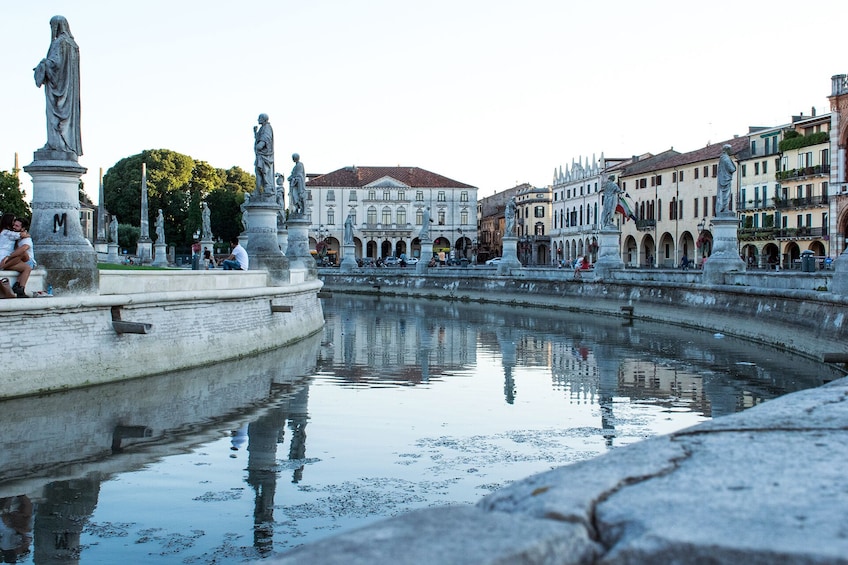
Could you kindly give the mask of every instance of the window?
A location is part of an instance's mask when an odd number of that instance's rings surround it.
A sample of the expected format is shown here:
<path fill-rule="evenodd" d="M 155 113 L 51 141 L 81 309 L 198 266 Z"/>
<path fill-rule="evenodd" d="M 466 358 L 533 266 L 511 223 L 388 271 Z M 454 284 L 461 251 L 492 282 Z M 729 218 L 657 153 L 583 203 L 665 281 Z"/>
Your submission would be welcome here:
<path fill-rule="evenodd" d="M 334 209 L 328 209 L 327 214 L 327 224 L 330 225 L 335 225 L 335 221 L 334 218 L 335 216 Z"/>
<path fill-rule="evenodd" d="M 646 188 L 647 184 L 647 179 L 643 178 L 641 179 L 639 179 L 639 187 L 637 188 Z"/>
<path fill-rule="evenodd" d="M 696 168 L 694 168 L 694 179 L 698 179 L 699 177 L 699 170 L 696 166 Z"/>
<path fill-rule="evenodd" d="M 807 227 L 812 227 L 812 214 L 807 213 L 805 218 Z"/>
<path fill-rule="evenodd" d="M 708 178 L 709 174 L 709 167 L 707 166 L 703 166 L 703 176 L 704 178 Z"/>
<path fill-rule="evenodd" d="M 356 190 L 352 190 L 349 194 L 349 201 L 357 201 L 357 192 Z"/>
<path fill-rule="evenodd" d="M 768 174 L 768 161 L 763 161 L 762 164 L 762 170 L 763 174 Z"/>
<path fill-rule="evenodd" d="M 718 165 L 716 164 L 713 165 L 712 166 L 712 177 L 717 177 L 717 176 Z M 705 171 L 705 177 L 707 176 Z"/>
<path fill-rule="evenodd" d="M 357 221 L 356 214 L 356 210 L 354 209 L 350 209 L 349 214 L 351 218 L 351 220 L 354 226 L 356 225 Z"/>
<path fill-rule="evenodd" d="M 672 183 L 677 183 L 677 173 L 676 171 L 672 173 Z"/>
<path fill-rule="evenodd" d="M 407 222 L 406 215 L 406 211 L 405 207 L 399 207 L 397 211 L 397 224 L 400 225 L 405 225 Z"/>
<path fill-rule="evenodd" d="M 398 194 L 398 200 L 401 201 L 405 200 L 405 192 L 403 191 L 399 191 Z"/>
<path fill-rule="evenodd" d="M 438 225 L 445 225 L 445 211 L 443 210 L 439 210 L 438 213 Z"/>
<path fill-rule="evenodd" d="M 787 171 L 788 169 L 788 157 L 784 155 L 781 159 L 780 170 L 783 171 Z"/>
<path fill-rule="evenodd" d="M 545 208 L 542 206 L 536 206 L 534 210 L 534 217 L 539 218 L 544 218 L 545 216 Z"/>
<path fill-rule="evenodd" d="M 367 211 L 367 224 L 374 226 L 377 222 L 377 212 L 375 206 L 370 206 Z"/>
<path fill-rule="evenodd" d="M 383 201 L 390 201 L 391 199 L 391 195 L 390 191 L 384 191 L 383 194 Z"/>
<path fill-rule="evenodd" d="M 695 198 L 694 201 L 693 205 L 694 217 L 697 218 L 699 217 L 699 202 L 698 198 Z"/>
<path fill-rule="evenodd" d="M 703 197 L 703 213 L 704 217 L 705 217 L 710 214 L 708 213 L 709 207 L 709 197 Z"/>
<path fill-rule="evenodd" d="M 741 167 L 741 175 L 742 177 L 746 177 L 747 175 L 747 166 L 746 164 L 742 164 Z"/>
<path fill-rule="evenodd" d="M 333 189 L 329 189 L 327 192 L 327 201 L 335 201 L 335 193 Z"/>
<path fill-rule="evenodd" d="M 376 200 L 376 191 L 374 190 L 369 190 L 368 193 L 368 200 Z"/>
<path fill-rule="evenodd" d="M 657 186 L 661 186 L 662 184 L 662 175 L 657 175 L 656 178 L 656 184 Z"/>
<path fill-rule="evenodd" d="M 463 225 L 467 225 L 468 223 L 468 211 L 463 209 L 460 213 L 460 224 Z"/>
<path fill-rule="evenodd" d="M 541 223 L 537 223 L 535 226 L 535 235 L 538 236 L 543 236 L 544 234 L 544 225 Z"/>
<path fill-rule="evenodd" d="M 757 141 L 753 140 L 751 142 L 751 153 L 752 155 L 756 155 L 756 151 L 757 147 L 756 142 Z"/>
<path fill-rule="evenodd" d="M 683 219 L 683 201 L 679 201 L 678 205 L 678 219 Z"/>
<path fill-rule="evenodd" d="M 754 173 L 755 175 L 759 175 L 760 173 L 760 164 L 761 163 L 758 162 L 754 163 Z"/>
<path fill-rule="evenodd" d="M 416 225 L 422 225 L 423 221 L 423 210 L 419 207 L 416 211 L 415 220 Z"/>
<path fill-rule="evenodd" d="M 820 163 L 823 167 L 828 166 L 830 165 L 829 156 L 829 149 L 822 149 L 820 153 Z"/>
<path fill-rule="evenodd" d="M 384 225 L 390 224 L 392 223 L 391 218 L 391 209 L 388 207 L 384 207 L 382 210 L 382 218 L 381 223 Z"/>
<path fill-rule="evenodd" d="M 416 191 L 416 201 L 423 202 L 424 198 L 424 194 L 423 191 Z"/>
<path fill-rule="evenodd" d="M 662 218 L 661 216 L 662 204 L 662 200 L 658 198 L 657 203 L 657 210 L 658 212 L 656 220 L 661 222 Z"/>
<path fill-rule="evenodd" d="M 437 197 L 437 201 L 440 202 L 445 202 L 446 200 L 446 195 L 445 191 L 439 191 Z"/>
<path fill-rule="evenodd" d="M 468 202 L 468 192 L 466 191 L 462 191 L 460 195 L 460 202 Z"/>

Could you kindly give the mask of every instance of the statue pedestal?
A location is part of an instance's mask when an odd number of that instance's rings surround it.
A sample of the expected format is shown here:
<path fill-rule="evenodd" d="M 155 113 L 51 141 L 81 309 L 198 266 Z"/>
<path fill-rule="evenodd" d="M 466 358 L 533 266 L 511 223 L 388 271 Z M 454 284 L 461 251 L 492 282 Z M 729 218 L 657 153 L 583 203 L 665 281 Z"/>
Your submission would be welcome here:
<path fill-rule="evenodd" d="M 120 263 L 121 259 L 118 252 L 118 247 L 117 243 L 113 243 L 109 242 L 107 246 L 107 262 L 115 264 Z"/>
<path fill-rule="evenodd" d="M 703 271 L 703 282 L 709 284 L 724 284 L 724 274 L 730 272 L 746 272 L 746 264 L 739 256 L 737 231 L 739 223 L 734 214 L 728 217 L 717 217 L 712 220 L 713 246 L 713 251 L 704 264 Z"/>
<path fill-rule="evenodd" d="M 307 270 L 307 279 L 313 279 L 317 278 L 317 267 L 315 259 L 311 254 L 309 248 L 308 229 L 309 231 L 310 221 L 302 218 L 290 218 L 287 223 L 288 239 L 288 245 L 286 255 L 289 259 L 291 263 L 291 268 L 299 267 Z"/>
<path fill-rule="evenodd" d="M 844 252 L 837 257 L 833 264 L 834 272 L 831 284 L 831 292 L 837 294 L 848 296 L 848 248 L 847 246 Z"/>
<path fill-rule="evenodd" d="M 523 266 L 517 258 L 517 238 L 512 236 L 502 238 L 503 253 L 502 258 L 497 267 L 497 275 L 509 275 L 513 269 L 519 269 Z"/>
<path fill-rule="evenodd" d="M 153 241 L 148 237 L 143 237 L 138 240 L 136 252 L 136 256 L 138 256 L 140 264 L 147 265 L 151 264 L 153 253 Z"/>
<path fill-rule="evenodd" d="M 154 254 L 152 262 L 151 261 L 152 266 L 160 267 L 164 267 L 168 266 L 167 249 L 166 243 L 159 243 L 157 242 L 154 246 Z"/>
<path fill-rule="evenodd" d="M 269 274 L 269 284 L 274 287 L 290 283 L 290 260 L 281 252 L 277 239 L 277 214 L 279 207 L 274 200 L 268 199 L 251 198 L 250 202 L 246 207 L 249 217 L 249 225 L 246 233 L 247 239 L 246 249 L 249 259 L 249 270 L 267 270 Z"/>
<path fill-rule="evenodd" d="M 288 244 L 288 232 L 286 229 L 278 227 L 277 232 L 277 239 L 278 245 L 282 253 L 285 255 L 287 254 Z"/>
<path fill-rule="evenodd" d="M 428 241 L 424 242 L 421 242 L 421 255 L 419 261 L 416 265 L 416 273 L 426 273 L 429 268 L 429 263 L 433 255 L 433 245 L 432 241 Z"/>
<path fill-rule="evenodd" d="M 84 236 L 80 221 L 79 186 L 81 176 L 88 170 L 61 152 L 40 150 L 36 152 L 34 162 L 22 168 L 32 177 L 33 193 L 31 205 L 33 213 L 30 231 L 39 264 L 47 269 L 47 281 L 57 293 L 76 294 L 97 293 L 99 282 L 96 251 Z"/>
<path fill-rule="evenodd" d="M 621 257 L 620 250 L 620 231 L 618 228 L 604 227 L 599 233 L 599 251 L 598 258 L 594 265 L 594 279 L 606 279 L 610 277 L 612 271 L 620 270 L 624 269 L 624 263 Z"/>
<path fill-rule="evenodd" d="M 343 246 L 343 258 L 340 264 L 340 271 L 344 272 L 348 272 L 358 267 L 358 264 L 355 257 L 355 244 L 344 243 Z"/>

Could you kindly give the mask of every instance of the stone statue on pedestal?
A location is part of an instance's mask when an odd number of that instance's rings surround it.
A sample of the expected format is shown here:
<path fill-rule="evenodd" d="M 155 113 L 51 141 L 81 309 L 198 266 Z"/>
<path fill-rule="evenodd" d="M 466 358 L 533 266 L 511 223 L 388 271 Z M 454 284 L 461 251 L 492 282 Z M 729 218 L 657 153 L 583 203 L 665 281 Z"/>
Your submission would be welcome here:
<path fill-rule="evenodd" d="M 258 118 L 259 126 L 254 126 L 255 173 L 256 177 L 256 194 L 269 197 L 275 193 L 274 176 L 274 145 L 273 130 L 269 122 L 268 115 L 263 113 Z"/>
<path fill-rule="evenodd" d="M 353 214 L 354 213 L 350 212 L 347 217 L 345 221 L 344 228 L 344 232 L 343 243 L 346 245 L 354 244 L 353 225 Z"/>
<path fill-rule="evenodd" d="M 428 206 L 424 208 L 422 218 L 422 226 L 418 236 L 420 241 L 424 242 L 430 240 L 430 225 L 432 222 L 430 215 L 430 207 Z"/>
<path fill-rule="evenodd" d="M 249 213 L 247 208 L 250 202 L 250 193 L 245 193 L 243 202 L 240 207 L 241 213 L 241 220 L 243 227 L 243 232 L 247 232 L 249 225 L 248 217 Z"/>
<path fill-rule="evenodd" d="M 716 216 L 724 216 L 733 215 L 730 209 L 732 177 L 737 168 L 730 157 L 730 152 L 733 147 L 729 144 L 725 144 L 718 164 L 717 181 Z"/>
<path fill-rule="evenodd" d="M 202 202 L 202 220 L 201 239 L 207 241 L 212 240 L 211 223 L 211 211 L 206 202 Z"/>
<path fill-rule="evenodd" d="M 507 202 L 505 210 L 505 228 L 504 237 L 514 237 L 515 227 L 515 222 L 516 206 L 514 198 L 510 198 Z"/>
<path fill-rule="evenodd" d="M 80 123 L 80 60 L 79 49 L 70 30 L 67 20 L 62 16 L 55 16 L 50 20 L 51 32 L 51 44 L 45 58 L 40 61 L 34 70 L 35 83 L 39 87 L 44 86 L 46 101 L 47 131 L 47 142 L 43 149 L 60 151 L 74 154 L 78 157 L 82 155 Z"/>
<path fill-rule="evenodd" d="M 303 164 L 301 163 L 299 154 L 295 153 L 291 157 L 295 164 L 292 169 L 289 179 L 290 205 L 293 214 L 301 218 L 305 213 L 306 188 L 305 187 L 305 170 Z"/>
<path fill-rule="evenodd" d="M 165 244 L 165 237 L 164 228 L 165 224 L 164 217 L 162 209 L 159 208 L 157 218 L 155 224 L 156 233 L 157 237 L 156 243 L 159 245 Z"/>
<path fill-rule="evenodd" d="M 118 242 L 118 220 L 116 215 L 112 215 L 111 220 L 109 224 L 109 238 L 111 242 L 117 244 Z"/>
<path fill-rule="evenodd" d="M 607 180 L 603 188 L 604 199 L 601 220 L 601 228 L 611 227 L 616 228 L 614 218 L 621 190 L 619 186 L 615 182 L 615 175 L 609 175 Z"/>

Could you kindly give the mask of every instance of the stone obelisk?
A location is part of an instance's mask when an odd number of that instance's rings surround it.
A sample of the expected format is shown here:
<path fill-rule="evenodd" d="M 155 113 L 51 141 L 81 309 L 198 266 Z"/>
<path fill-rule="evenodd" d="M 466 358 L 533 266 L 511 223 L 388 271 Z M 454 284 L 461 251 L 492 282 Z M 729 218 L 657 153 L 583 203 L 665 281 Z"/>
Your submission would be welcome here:
<path fill-rule="evenodd" d="M 148 195 L 147 180 L 146 163 L 142 163 L 141 196 L 140 229 L 140 235 L 137 246 L 136 254 L 139 258 L 142 264 L 148 264 L 152 262 L 153 248 L 153 242 L 150 236 L 148 208 Z"/>
<path fill-rule="evenodd" d="M 107 238 L 107 229 L 106 214 L 104 200 L 103 169 L 100 167 L 99 174 L 98 205 L 96 223 L 97 227 L 95 243 L 95 249 L 98 255 L 104 255 L 108 253 Z"/>

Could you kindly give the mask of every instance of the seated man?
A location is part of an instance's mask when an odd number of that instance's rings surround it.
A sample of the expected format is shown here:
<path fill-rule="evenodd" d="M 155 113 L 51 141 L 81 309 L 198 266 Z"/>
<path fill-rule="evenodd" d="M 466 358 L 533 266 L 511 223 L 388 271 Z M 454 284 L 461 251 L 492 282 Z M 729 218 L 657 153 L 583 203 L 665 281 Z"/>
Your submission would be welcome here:
<path fill-rule="evenodd" d="M 17 242 L 14 250 L 0 262 L 0 270 L 9 270 L 16 271 L 20 273 L 15 283 L 12 288 L 18 298 L 23 298 L 27 297 L 26 291 L 25 287 L 32 270 L 36 265 L 33 253 L 32 244 L 32 240 L 27 230 L 29 226 L 27 221 L 16 217 L 13 223 L 12 230 L 20 234 L 20 238 Z"/>
<path fill-rule="evenodd" d="M 246 250 L 241 246 L 237 237 L 233 237 L 230 242 L 234 246 L 230 255 L 228 258 L 222 261 L 222 266 L 224 270 L 248 270 L 248 256 Z"/>

